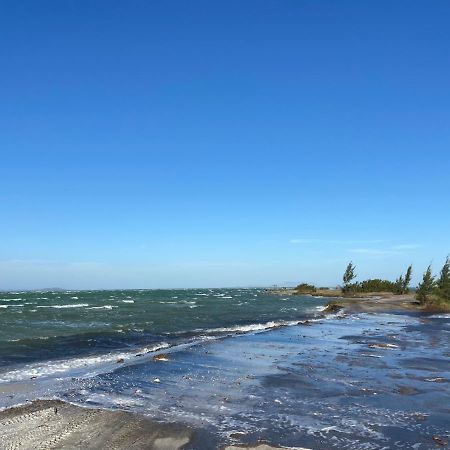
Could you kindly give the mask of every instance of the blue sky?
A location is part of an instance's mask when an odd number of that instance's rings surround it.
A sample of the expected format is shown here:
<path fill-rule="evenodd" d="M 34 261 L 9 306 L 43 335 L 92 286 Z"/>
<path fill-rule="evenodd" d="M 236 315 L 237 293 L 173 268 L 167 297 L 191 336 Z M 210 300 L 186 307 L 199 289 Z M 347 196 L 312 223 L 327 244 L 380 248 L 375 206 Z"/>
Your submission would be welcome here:
<path fill-rule="evenodd" d="M 354 260 L 360 277 L 396 277 L 412 261 L 416 279 L 431 261 L 437 270 L 450 250 L 449 170 L 450 166 L 450 3 L 446 1 L 260 1 L 193 2 L 114 1 L 53 1 L 3 1 L 0 6 L 0 155 L 0 288 L 35 288 L 53 286 L 72 288 L 136 288 L 256 285 L 301 281 L 330 285 L 338 283 L 348 260 Z"/>

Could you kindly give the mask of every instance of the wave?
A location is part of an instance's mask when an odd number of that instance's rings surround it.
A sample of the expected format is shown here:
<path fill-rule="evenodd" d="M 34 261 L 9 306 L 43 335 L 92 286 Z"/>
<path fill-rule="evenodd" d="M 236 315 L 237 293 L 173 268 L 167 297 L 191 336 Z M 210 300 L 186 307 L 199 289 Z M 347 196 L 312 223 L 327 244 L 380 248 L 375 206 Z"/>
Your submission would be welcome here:
<path fill-rule="evenodd" d="M 246 333 L 251 332 L 264 331 L 276 328 L 297 325 L 305 322 L 301 320 L 296 320 L 294 321 L 271 321 L 264 323 L 257 323 L 245 325 L 239 325 L 228 327 L 224 327 L 214 328 L 203 330 L 198 329 L 196 331 L 208 334 L 231 333 Z"/>
<path fill-rule="evenodd" d="M 142 355 L 156 352 L 171 346 L 167 343 L 163 342 L 150 347 L 137 348 L 132 351 L 124 351 L 78 358 L 63 359 L 46 361 L 47 362 L 29 364 L 18 369 L 13 370 L 0 374 L 0 383 L 16 382 L 41 377 L 64 376 L 64 375 L 71 376 L 73 372 L 79 369 L 83 369 L 83 377 L 93 376 L 111 369 L 111 364 L 114 368 L 118 362 L 125 363 Z"/>
<path fill-rule="evenodd" d="M 59 305 L 38 305 L 35 307 L 40 308 L 52 308 L 59 309 L 74 308 L 87 307 L 90 305 L 88 304 L 82 303 L 84 304 L 77 304 Z"/>
<path fill-rule="evenodd" d="M 114 308 L 118 308 L 118 306 L 114 305 L 105 305 L 101 306 L 98 306 L 86 308 L 91 310 L 94 309 L 105 309 L 110 310 Z"/>

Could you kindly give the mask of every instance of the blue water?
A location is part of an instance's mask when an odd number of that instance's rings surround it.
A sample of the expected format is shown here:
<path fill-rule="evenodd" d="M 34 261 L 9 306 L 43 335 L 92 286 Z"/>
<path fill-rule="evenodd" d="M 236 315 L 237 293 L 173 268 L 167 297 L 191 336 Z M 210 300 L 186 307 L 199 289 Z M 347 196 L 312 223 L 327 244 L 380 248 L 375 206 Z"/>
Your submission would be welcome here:
<path fill-rule="evenodd" d="M 0 292 L 0 382 L 17 381 L 28 379 L 34 376 L 62 375 L 66 369 L 90 370 L 101 363 L 115 362 L 119 358 L 127 360 L 135 357 L 136 353 L 146 353 L 210 336 L 266 329 L 287 324 L 310 317 L 316 316 L 324 300 L 306 296 L 285 297 L 271 294 L 262 289 L 197 289 L 193 290 L 136 290 L 25 292 Z"/>

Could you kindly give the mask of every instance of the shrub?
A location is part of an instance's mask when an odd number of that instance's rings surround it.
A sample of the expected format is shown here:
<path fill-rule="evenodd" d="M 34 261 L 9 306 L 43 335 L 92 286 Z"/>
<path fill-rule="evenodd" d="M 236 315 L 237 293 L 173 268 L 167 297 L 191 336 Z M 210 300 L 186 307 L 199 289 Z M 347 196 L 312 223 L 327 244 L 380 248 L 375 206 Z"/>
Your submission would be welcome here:
<path fill-rule="evenodd" d="M 302 283 L 295 287 L 295 289 L 296 291 L 302 293 L 307 293 L 316 292 L 316 290 L 317 290 L 315 286 L 307 283 Z"/>

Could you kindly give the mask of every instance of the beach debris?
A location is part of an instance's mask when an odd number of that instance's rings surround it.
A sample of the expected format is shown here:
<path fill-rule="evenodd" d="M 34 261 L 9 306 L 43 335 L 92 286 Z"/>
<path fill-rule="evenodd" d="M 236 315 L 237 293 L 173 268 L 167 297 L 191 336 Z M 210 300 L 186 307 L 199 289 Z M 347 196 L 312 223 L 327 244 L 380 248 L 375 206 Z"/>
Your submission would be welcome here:
<path fill-rule="evenodd" d="M 448 443 L 448 441 L 447 441 L 442 438 L 438 436 L 433 436 L 432 439 L 438 444 L 442 446 L 446 446 Z"/>
<path fill-rule="evenodd" d="M 153 381 L 155 383 L 159 383 L 162 381 L 158 378 L 154 378 Z"/>
<path fill-rule="evenodd" d="M 240 439 L 241 437 L 246 435 L 246 433 L 245 432 L 235 431 L 230 434 L 229 435 L 230 438 L 235 439 Z"/>
<path fill-rule="evenodd" d="M 329 303 L 323 310 L 323 312 L 330 313 L 336 313 L 342 310 L 344 307 L 338 304 L 334 303 Z"/>
<path fill-rule="evenodd" d="M 428 378 L 424 380 L 428 382 L 432 382 L 441 383 L 449 381 L 445 378 L 441 377 L 438 377 L 434 378 Z"/>
<path fill-rule="evenodd" d="M 118 359 L 117 359 L 116 363 L 124 363 L 124 358 L 120 358 Z"/>
<path fill-rule="evenodd" d="M 169 361 L 169 356 L 166 354 L 161 353 L 154 356 L 153 359 L 155 361 L 159 361 L 163 362 L 165 361 Z"/>
<path fill-rule="evenodd" d="M 369 344 L 368 347 L 371 348 L 376 348 L 389 349 L 393 349 L 398 348 L 398 345 L 394 344 L 386 343 L 375 343 L 373 344 Z"/>
<path fill-rule="evenodd" d="M 419 413 L 414 413 L 413 415 L 415 419 L 419 421 L 423 421 L 427 420 L 428 415 L 427 414 Z"/>
<path fill-rule="evenodd" d="M 55 416 L 58 412 L 58 408 L 56 407 L 54 407 L 54 410 Z"/>
<path fill-rule="evenodd" d="M 417 389 L 413 387 L 407 386 L 399 386 L 397 390 L 398 393 L 402 395 L 414 395 L 419 393 L 421 392 Z"/>

